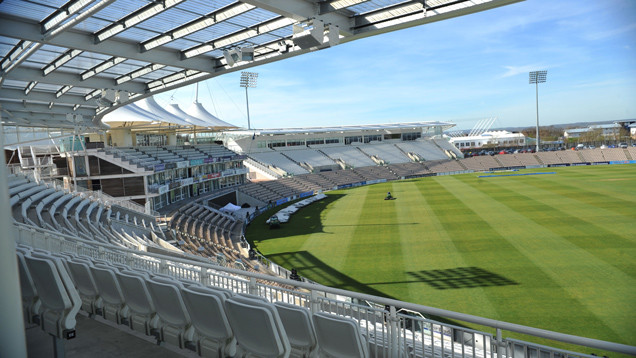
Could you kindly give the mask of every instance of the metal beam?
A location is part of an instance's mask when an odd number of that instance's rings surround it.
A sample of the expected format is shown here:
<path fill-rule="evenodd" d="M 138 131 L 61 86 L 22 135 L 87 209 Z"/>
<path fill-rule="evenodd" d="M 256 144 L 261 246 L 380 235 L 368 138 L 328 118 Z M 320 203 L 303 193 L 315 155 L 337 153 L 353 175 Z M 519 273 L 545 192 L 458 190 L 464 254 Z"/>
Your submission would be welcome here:
<path fill-rule="evenodd" d="M 359 15 L 354 17 L 355 23 L 354 31 L 356 35 L 342 39 L 341 42 L 347 42 L 366 37 L 394 31 L 452 18 L 474 13 L 522 1 L 525 0 L 457 0 L 430 7 L 425 5 L 419 1 L 410 1 Z"/>
<path fill-rule="evenodd" d="M 353 17 L 354 13 L 346 8 L 357 5 L 363 3 L 370 1 L 368 0 L 325 0 L 327 1 L 322 1 L 318 3 L 320 7 L 320 14 L 322 15 L 330 12 L 339 11 L 345 11 Z"/>
<path fill-rule="evenodd" d="M 234 3 L 214 11 L 170 30 L 163 34 L 161 34 L 139 44 L 143 52 L 145 51 L 170 42 L 192 33 L 196 32 L 254 9 L 255 7 L 251 5 L 242 3 L 238 1 Z"/>
<path fill-rule="evenodd" d="M 48 105 L 44 104 L 34 103 L 28 103 L 25 105 L 21 103 L 13 102 L 3 102 L 2 105 L 3 109 L 9 111 L 14 115 L 18 116 L 17 113 L 29 113 L 52 114 L 58 114 L 62 115 L 71 114 L 79 114 L 91 117 L 95 115 L 95 111 L 91 111 L 90 109 L 84 109 L 80 108 L 74 112 L 72 107 L 54 106 L 49 109 Z"/>
<path fill-rule="evenodd" d="M 6 99 L 23 100 L 28 101 L 53 102 L 72 105 L 78 104 L 81 105 L 87 105 L 89 104 L 82 95 L 72 94 L 68 93 L 59 98 L 55 98 L 55 93 L 51 92 L 38 91 L 37 89 L 32 90 L 28 95 L 25 95 L 23 90 L 8 88 L 0 88 L 0 98 Z"/>
<path fill-rule="evenodd" d="M 222 48 L 236 43 L 241 42 L 268 32 L 276 30 L 293 24 L 294 20 L 281 16 L 261 23 L 253 26 L 247 29 L 240 30 L 232 33 L 182 51 L 182 57 L 187 58 L 197 56 L 203 53 L 211 51 L 218 48 Z"/>
<path fill-rule="evenodd" d="M 127 91 L 131 93 L 139 93 L 146 91 L 146 85 L 143 83 L 131 81 L 117 85 L 114 79 L 106 78 L 95 76 L 80 82 L 80 75 L 76 74 L 59 71 L 55 71 L 46 76 L 44 76 L 41 70 L 30 68 L 20 67 L 7 74 L 7 79 L 19 80 L 22 81 L 26 79 L 37 81 L 40 83 L 45 83 L 62 86 L 70 84 L 74 84 L 81 88 L 110 89 Z"/>
<path fill-rule="evenodd" d="M 351 18 L 337 12 L 332 12 L 321 14 L 319 5 L 305 0 L 241 0 L 241 1 L 278 14 L 292 19 L 298 22 L 301 22 L 316 18 L 322 20 L 327 26 L 329 24 L 338 26 L 342 35 L 346 36 L 352 34 L 352 30 L 353 22 Z"/>
<path fill-rule="evenodd" d="M 0 36 L 26 40 L 48 44 L 65 48 L 70 48 L 117 57 L 122 57 L 152 63 L 162 64 L 169 66 L 206 72 L 211 71 L 215 63 L 214 57 L 204 56 L 198 56 L 197 58 L 181 59 L 179 51 L 157 48 L 141 52 L 138 43 L 114 38 L 103 41 L 98 44 L 94 44 L 94 37 L 92 33 L 79 31 L 75 29 L 66 31 L 48 40 L 43 40 L 39 30 L 39 24 L 31 20 L 0 13 L 0 21 L 3 25 L 0 29 Z"/>

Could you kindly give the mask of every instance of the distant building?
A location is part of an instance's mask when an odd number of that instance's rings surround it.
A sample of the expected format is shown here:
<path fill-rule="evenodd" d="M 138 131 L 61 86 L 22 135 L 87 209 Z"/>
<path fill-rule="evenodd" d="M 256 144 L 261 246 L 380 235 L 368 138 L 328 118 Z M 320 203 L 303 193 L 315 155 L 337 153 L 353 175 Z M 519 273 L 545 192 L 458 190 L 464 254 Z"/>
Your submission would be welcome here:
<path fill-rule="evenodd" d="M 512 132 L 502 130 L 500 131 L 487 131 L 478 135 L 468 136 L 451 137 L 449 140 L 455 147 L 461 150 L 468 149 L 473 149 L 485 147 L 515 147 L 524 146 L 526 143 L 526 138 L 522 133 Z"/>
<path fill-rule="evenodd" d="M 579 138 L 584 135 L 595 131 L 599 131 L 599 135 L 605 138 L 609 138 L 616 139 L 620 134 L 621 125 L 617 123 L 611 123 L 613 124 L 591 125 L 587 127 L 569 129 L 565 130 L 563 135 L 566 139 L 573 138 Z"/>

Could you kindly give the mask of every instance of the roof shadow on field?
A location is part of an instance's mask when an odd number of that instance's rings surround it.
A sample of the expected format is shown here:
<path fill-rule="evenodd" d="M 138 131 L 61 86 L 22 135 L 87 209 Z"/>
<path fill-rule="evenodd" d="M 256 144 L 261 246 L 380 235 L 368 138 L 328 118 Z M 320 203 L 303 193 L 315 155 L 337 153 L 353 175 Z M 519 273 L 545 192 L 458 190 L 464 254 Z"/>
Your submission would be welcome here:
<path fill-rule="evenodd" d="M 409 276 L 413 277 L 415 282 L 422 282 L 426 283 L 433 288 L 441 290 L 450 289 L 471 288 L 482 287 L 501 286 L 518 285 L 518 283 L 505 277 L 478 267 L 457 267 L 457 268 L 434 270 L 427 270 L 412 272 L 406 272 Z"/>
<path fill-rule="evenodd" d="M 321 218 L 321 214 L 329 205 L 347 195 L 344 194 L 330 194 L 325 198 L 299 209 L 296 213 L 291 215 L 289 221 L 280 225 L 280 228 L 272 229 L 265 223 L 267 219 L 282 209 L 290 205 L 282 205 L 266 211 L 249 224 L 246 234 L 248 241 L 257 243 L 271 239 L 315 233 L 324 233 L 324 227 Z"/>
<path fill-rule="evenodd" d="M 280 265 L 289 269 L 293 268 L 297 269 L 299 274 L 321 284 L 336 288 L 359 292 L 389 298 L 395 298 L 384 293 L 354 279 L 331 267 L 307 251 L 299 251 L 295 252 L 290 252 L 268 255 L 268 258 Z"/>

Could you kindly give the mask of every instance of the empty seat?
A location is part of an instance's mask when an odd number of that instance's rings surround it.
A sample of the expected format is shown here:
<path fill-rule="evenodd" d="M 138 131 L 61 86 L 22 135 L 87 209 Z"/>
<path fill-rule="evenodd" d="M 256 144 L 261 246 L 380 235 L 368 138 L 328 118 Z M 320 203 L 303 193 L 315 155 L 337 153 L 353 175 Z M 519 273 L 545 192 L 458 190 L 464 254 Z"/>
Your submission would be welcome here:
<path fill-rule="evenodd" d="M 25 318 L 29 324 L 34 322 L 34 316 L 38 316 L 41 306 L 41 302 L 38 297 L 35 285 L 25 261 L 23 252 L 17 251 L 18 266 L 19 270 L 22 301 Z"/>
<path fill-rule="evenodd" d="M 177 281 L 160 277 L 154 277 L 147 281 L 149 290 L 161 321 L 160 336 L 160 340 L 179 346 L 184 349 L 186 341 L 191 341 L 194 330 L 190 327 L 191 319 L 180 292 L 185 287 Z"/>
<path fill-rule="evenodd" d="M 352 358 L 356 357 L 363 358 L 369 357 L 368 345 L 361 333 L 357 322 L 353 319 L 320 312 L 313 314 L 312 318 L 316 332 L 320 357 L 327 357 Z"/>
<path fill-rule="evenodd" d="M 32 278 L 39 297 L 42 303 L 42 310 L 40 316 L 40 325 L 44 331 L 58 338 L 73 338 L 76 322 L 75 318 L 81 306 L 81 300 L 60 260 L 55 258 L 47 259 L 26 256 L 24 258 Z"/>
<path fill-rule="evenodd" d="M 313 356 L 316 349 L 317 341 L 315 331 L 310 316 L 309 310 L 299 306 L 282 302 L 274 303 L 283 324 L 292 349 L 292 356 L 306 357 Z"/>
<path fill-rule="evenodd" d="M 275 306 L 271 303 L 258 300 L 243 296 L 234 296 L 225 301 L 226 312 L 231 326 L 241 350 L 253 355 L 261 357 L 289 357 L 291 350 L 288 338 Z"/>
<path fill-rule="evenodd" d="M 92 315 L 98 313 L 102 306 L 102 301 L 98 294 L 98 290 L 89 266 L 91 265 L 89 261 L 78 259 L 66 260 L 70 273 L 72 276 L 82 301 L 82 309 Z"/>
<path fill-rule="evenodd" d="M 128 308 L 125 304 L 125 299 L 120 285 L 115 275 L 115 269 L 102 264 L 96 264 L 95 266 L 91 266 L 90 269 L 99 293 L 99 295 L 103 302 L 102 315 L 105 319 L 121 324 L 127 317 Z"/>
<path fill-rule="evenodd" d="M 128 324 L 132 329 L 150 336 L 155 328 L 159 328 L 159 318 L 156 314 L 156 310 L 146 282 L 150 278 L 146 275 L 136 272 L 123 270 L 115 273 L 118 280 L 121 286 L 126 303 L 129 309 L 128 316 Z"/>
<path fill-rule="evenodd" d="M 194 286 L 182 289 L 182 294 L 184 301 L 192 319 L 192 323 L 196 331 L 196 339 L 197 351 L 201 356 L 224 357 L 233 357 L 236 353 L 236 341 L 225 312 L 224 301 L 231 296 L 224 290 L 213 289 L 206 287 Z"/>

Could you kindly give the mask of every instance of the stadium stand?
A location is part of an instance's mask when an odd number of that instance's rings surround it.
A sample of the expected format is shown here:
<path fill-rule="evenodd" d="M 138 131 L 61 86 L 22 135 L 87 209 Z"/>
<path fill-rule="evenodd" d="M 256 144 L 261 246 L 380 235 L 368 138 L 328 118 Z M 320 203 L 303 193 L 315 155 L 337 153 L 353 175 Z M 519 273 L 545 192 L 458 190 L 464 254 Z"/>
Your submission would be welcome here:
<path fill-rule="evenodd" d="M 321 152 L 325 153 L 328 156 L 335 161 L 342 160 L 347 166 L 354 167 L 372 166 L 376 164 L 367 154 L 361 151 L 358 147 L 352 146 L 317 146 Z"/>
<path fill-rule="evenodd" d="M 404 152 L 417 154 L 421 160 L 426 161 L 435 160 L 448 159 L 448 157 L 433 141 L 427 140 L 417 140 L 419 141 L 414 141 L 397 143 L 396 146 L 404 151 Z"/>
<path fill-rule="evenodd" d="M 286 150 L 281 152 L 294 161 L 300 163 L 305 163 L 313 167 L 328 166 L 332 166 L 336 164 L 333 160 L 325 155 L 319 151 L 314 149 L 301 149 L 297 150 Z"/>
<path fill-rule="evenodd" d="M 377 144 L 373 143 L 363 145 L 356 146 L 362 151 L 371 157 L 374 157 L 388 164 L 393 163 L 404 163 L 409 162 L 412 160 L 394 144 L 384 143 Z"/>
<path fill-rule="evenodd" d="M 278 152 L 271 150 L 273 151 L 266 152 L 254 153 L 250 154 L 250 157 L 260 163 L 266 165 L 270 165 L 281 169 L 290 174 L 304 174 L 309 172 L 307 170 L 285 156 L 284 156 L 282 152 Z"/>

